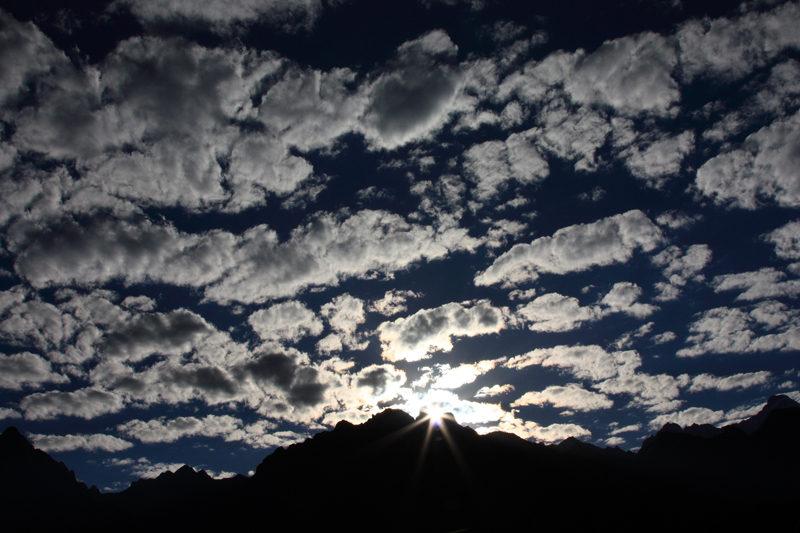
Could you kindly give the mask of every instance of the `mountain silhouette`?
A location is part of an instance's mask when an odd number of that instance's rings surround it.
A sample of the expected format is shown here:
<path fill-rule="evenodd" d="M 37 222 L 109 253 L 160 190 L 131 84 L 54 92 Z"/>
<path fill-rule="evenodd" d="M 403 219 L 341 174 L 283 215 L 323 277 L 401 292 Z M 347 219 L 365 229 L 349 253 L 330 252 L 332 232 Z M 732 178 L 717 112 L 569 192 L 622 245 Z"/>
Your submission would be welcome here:
<path fill-rule="evenodd" d="M 644 442 L 638 454 L 614 448 L 602 449 L 573 438 L 556 445 L 536 444 L 507 433 L 479 434 L 447 415 L 436 423 L 422 414 L 416 419 L 403 411 L 387 409 L 359 426 L 345 421 L 300 443 L 277 449 L 263 460 L 253 476 L 216 480 L 187 466 L 154 479 L 136 481 L 124 492 L 105 494 L 77 482 L 67 467 L 30 445 L 16 429 L 8 428 L 0 438 L 0 459 L 3 502 L 12 501 L 22 517 L 42 509 L 56 509 L 62 526 L 70 525 L 88 529 L 143 531 L 256 528 L 266 531 L 410 531 L 433 532 L 470 531 L 711 531 L 799 531 L 800 477 L 800 406 L 785 397 L 773 397 L 759 414 L 744 423 L 715 430 L 668 425 Z"/>

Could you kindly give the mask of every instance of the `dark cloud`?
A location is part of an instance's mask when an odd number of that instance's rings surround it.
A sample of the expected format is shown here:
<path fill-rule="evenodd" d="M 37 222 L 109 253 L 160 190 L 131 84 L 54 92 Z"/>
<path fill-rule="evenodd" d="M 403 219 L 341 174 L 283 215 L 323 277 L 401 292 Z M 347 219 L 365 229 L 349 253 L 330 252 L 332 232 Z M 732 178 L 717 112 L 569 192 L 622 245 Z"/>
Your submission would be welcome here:
<path fill-rule="evenodd" d="M 249 378 L 257 382 L 272 384 L 285 393 L 289 402 L 293 405 L 308 407 L 321 403 L 324 399 L 324 394 L 328 387 L 326 383 L 318 381 L 318 371 L 308 366 L 301 365 L 297 358 L 285 353 L 266 353 L 259 356 L 255 359 L 238 367 L 236 373 L 240 379 Z"/>
<path fill-rule="evenodd" d="M 105 340 L 103 352 L 113 358 L 131 360 L 139 360 L 153 353 L 169 354 L 176 353 L 183 353 L 191 349 L 193 342 L 199 337 L 210 332 L 211 328 L 201 317 L 187 310 L 177 310 L 170 313 L 157 313 L 141 315 L 119 328 L 108 333 Z"/>

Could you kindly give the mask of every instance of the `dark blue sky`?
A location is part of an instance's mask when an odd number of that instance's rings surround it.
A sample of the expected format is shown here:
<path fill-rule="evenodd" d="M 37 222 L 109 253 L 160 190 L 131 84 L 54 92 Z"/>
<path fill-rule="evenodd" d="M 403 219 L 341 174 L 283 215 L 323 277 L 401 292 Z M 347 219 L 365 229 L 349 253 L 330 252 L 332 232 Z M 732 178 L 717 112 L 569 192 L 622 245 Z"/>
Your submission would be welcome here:
<path fill-rule="evenodd" d="M 799 399 L 800 269 L 800 7 L 797 3 L 605 2 L 513 3 L 482 1 L 330 2 L 320 0 L 224 2 L 132 1 L 3 3 L 0 22 L 0 418 L 103 490 L 122 490 L 133 480 L 187 463 L 219 476 L 248 472 L 276 446 L 294 443 L 343 419 L 358 423 L 390 405 L 416 415 L 423 407 L 440 406 L 480 432 L 502 430 L 548 444 L 572 436 L 597 444 L 633 449 L 665 423 L 727 425 L 752 415 L 776 392 Z"/>

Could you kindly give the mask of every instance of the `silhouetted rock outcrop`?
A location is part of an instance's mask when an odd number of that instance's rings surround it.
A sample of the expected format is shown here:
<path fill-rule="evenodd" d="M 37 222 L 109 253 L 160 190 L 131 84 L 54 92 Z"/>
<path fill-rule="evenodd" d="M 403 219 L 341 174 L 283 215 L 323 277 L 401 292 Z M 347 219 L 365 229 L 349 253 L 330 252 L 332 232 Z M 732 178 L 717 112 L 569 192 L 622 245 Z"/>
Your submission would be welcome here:
<path fill-rule="evenodd" d="M 26 482 L 28 487 L 16 501 L 37 497 L 36 505 L 56 505 L 64 495 L 83 509 L 102 504 L 101 515 L 139 532 L 214 528 L 307 531 L 338 529 L 350 531 L 580 531 L 591 529 L 622 531 L 706 531 L 711 530 L 792 531 L 800 524 L 796 508 L 800 502 L 798 445 L 800 441 L 800 410 L 779 398 L 770 400 L 770 408 L 748 434 L 739 424 L 722 429 L 668 425 L 644 443 L 638 455 L 615 448 L 600 448 L 571 438 L 554 447 L 535 444 L 506 433 L 479 434 L 447 415 L 437 423 L 390 408 L 358 426 L 345 421 L 300 443 L 276 450 L 259 465 L 254 477 L 216 480 L 187 466 L 154 479 L 136 481 L 122 493 L 102 495 L 99 504 L 65 467 L 34 448 L 15 430 L 7 430 L 0 439 L 3 492 L 9 494 Z M 62 516 L 72 525 L 98 525 L 73 512 Z M 50 487 L 47 497 L 35 492 L 41 485 Z M 121 529 L 115 522 L 109 529 Z"/>

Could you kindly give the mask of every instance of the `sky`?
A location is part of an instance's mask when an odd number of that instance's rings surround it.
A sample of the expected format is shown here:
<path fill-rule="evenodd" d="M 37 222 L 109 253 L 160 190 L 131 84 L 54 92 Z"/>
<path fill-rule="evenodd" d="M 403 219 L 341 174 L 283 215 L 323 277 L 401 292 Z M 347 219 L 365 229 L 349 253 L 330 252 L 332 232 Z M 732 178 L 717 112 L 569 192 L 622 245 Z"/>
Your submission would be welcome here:
<path fill-rule="evenodd" d="M 633 450 L 666 423 L 727 425 L 753 416 L 776 393 L 800 400 L 800 7 L 797 2 L 582 1 L 509 3 L 492 0 L 321 0 L 3 2 L 0 10 L 0 417 L 89 483 L 111 492 L 185 463 L 219 477 L 251 472 L 268 453 L 346 421 L 359 424 L 389 406 L 416 415 L 424 408 L 442 408 L 480 433 L 504 430 L 536 442 L 555 443 L 572 436 L 593 444 Z"/>

